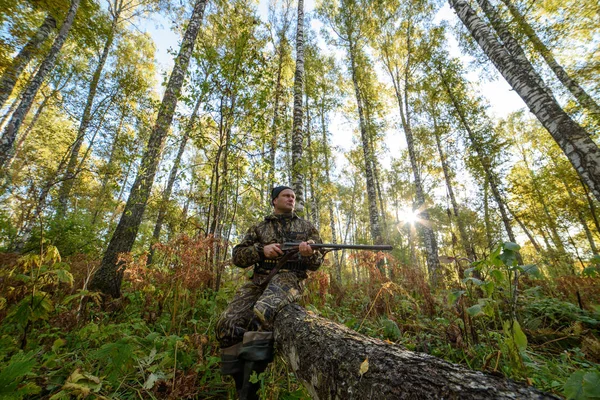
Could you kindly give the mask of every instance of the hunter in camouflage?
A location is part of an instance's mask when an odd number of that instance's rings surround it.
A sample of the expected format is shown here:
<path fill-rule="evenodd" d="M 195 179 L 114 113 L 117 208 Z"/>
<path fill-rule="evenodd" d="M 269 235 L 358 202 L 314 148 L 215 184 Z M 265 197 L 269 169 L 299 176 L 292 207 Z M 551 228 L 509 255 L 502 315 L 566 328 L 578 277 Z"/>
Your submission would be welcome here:
<path fill-rule="evenodd" d="M 241 268 L 254 267 L 252 281 L 245 284 L 239 289 L 217 323 L 216 334 L 222 350 L 222 374 L 233 375 L 240 399 L 249 399 L 256 398 L 256 385 L 249 384 L 249 375 L 254 371 L 261 373 L 273 357 L 272 325 L 275 315 L 286 305 L 298 300 L 303 290 L 302 281 L 307 277 L 306 270 L 317 270 L 324 259 L 321 253 L 310 248 L 309 243 L 321 243 L 319 233 L 311 223 L 294 214 L 295 196 L 291 187 L 280 186 L 273 189 L 271 195 L 274 212 L 259 223 L 248 230 L 242 242 L 233 248 L 233 263 Z M 269 282 L 265 282 L 269 274 L 284 254 L 280 247 L 283 242 L 300 242 L 298 254 L 288 260 Z"/>

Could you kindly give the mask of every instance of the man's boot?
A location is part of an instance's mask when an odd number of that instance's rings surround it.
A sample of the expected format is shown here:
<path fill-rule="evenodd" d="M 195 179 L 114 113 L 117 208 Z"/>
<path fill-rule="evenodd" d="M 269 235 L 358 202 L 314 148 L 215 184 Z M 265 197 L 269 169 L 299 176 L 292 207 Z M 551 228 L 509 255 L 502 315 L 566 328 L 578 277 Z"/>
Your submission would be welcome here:
<path fill-rule="evenodd" d="M 238 343 L 238 344 L 225 348 L 221 349 L 221 375 L 231 375 L 234 379 L 238 396 L 242 389 L 244 382 L 244 375 L 245 365 L 244 360 L 239 357 L 243 343 Z"/>
<path fill-rule="evenodd" d="M 268 365 L 273 360 L 274 352 L 273 332 L 245 332 L 242 347 L 238 357 L 244 361 L 244 365 L 243 384 L 241 389 L 238 393 L 240 400 L 255 400 L 259 399 L 258 394 L 260 387 L 260 382 L 253 383 L 249 382 L 254 372 L 258 375 L 264 371 Z"/>

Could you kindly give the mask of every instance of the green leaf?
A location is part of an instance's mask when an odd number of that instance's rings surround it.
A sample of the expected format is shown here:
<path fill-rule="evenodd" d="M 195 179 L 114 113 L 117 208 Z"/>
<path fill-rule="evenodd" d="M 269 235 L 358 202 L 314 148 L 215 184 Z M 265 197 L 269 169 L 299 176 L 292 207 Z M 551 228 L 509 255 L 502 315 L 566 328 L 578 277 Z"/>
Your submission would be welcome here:
<path fill-rule="evenodd" d="M 470 316 L 475 317 L 481 314 L 483 314 L 483 308 L 481 304 L 477 304 L 468 308 L 467 311 Z"/>
<path fill-rule="evenodd" d="M 249 379 L 250 383 L 256 384 L 255 383 L 259 382 L 259 378 L 256 372 L 257 371 L 253 371 Z"/>
<path fill-rule="evenodd" d="M 463 279 L 463 283 L 471 282 L 476 285 L 479 286 L 480 286 L 484 283 L 481 280 L 473 277 L 470 277 Z"/>
<path fill-rule="evenodd" d="M 520 351 L 524 351 L 527 346 L 527 338 L 522 330 L 518 321 L 514 320 L 512 322 L 512 330 L 511 327 L 511 321 L 508 320 L 504 322 L 503 326 L 506 336 L 512 338 L 516 346 Z"/>
<path fill-rule="evenodd" d="M 108 380 L 114 383 L 124 374 L 129 372 L 132 369 L 134 361 L 134 349 L 127 338 L 123 338 L 114 343 L 106 343 L 95 352 L 92 354 L 92 358 L 97 360 L 102 364 L 106 366 L 104 372 L 107 376 Z"/>
<path fill-rule="evenodd" d="M 64 339 L 58 338 L 53 343 L 52 347 L 52 351 L 56 353 L 57 350 L 62 347 L 66 344 L 66 341 Z"/>
<path fill-rule="evenodd" d="M 528 264 L 521 267 L 522 272 L 529 275 L 537 278 L 541 277 L 541 273 L 537 265 L 535 264 Z"/>
<path fill-rule="evenodd" d="M 504 276 L 503 272 L 497 269 L 495 269 L 490 271 L 490 275 L 495 280 L 499 282 L 501 282 L 504 280 Z"/>
<path fill-rule="evenodd" d="M 568 400 L 584 400 L 585 396 L 583 392 L 583 378 L 586 373 L 585 371 L 576 371 L 569 377 L 565 384 L 563 389 L 565 396 Z"/>
<path fill-rule="evenodd" d="M 503 245 L 504 249 L 512 251 L 517 252 L 520 250 L 520 246 L 518 244 L 511 242 L 504 242 Z"/>
<path fill-rule="evenodd" d="M 502 261 L 504 265 L 510 267 L 514 265 L 516 261 L 516 252 L 515 252 L 511 250 L 504 250 L 499 256 L 498 258 Z"/>
<path fill-rule="evenodd" d="M 47 319 L 52 311 L 54 311 L 54 306 L 48 294 L 44 292 L 37 292 L 34 296 L 31 307 L 31 314 L 29 318 L 32 322 L 40 319 Z"/>
<path fill-rule="evenodd" d="M 0 397 L 12 394 L 16 391 L 18 385 L 25 376 L 30 373 L 36 363 L 34 357 L 35 353 L 33 351 L 26 354 L 22 352 L 20 352 L 12 356 L 7 366 L 3 367 L 0 371 Z"/>
<path fill-rule="evenodd" d="M 448 294 L 448 305 L 454 305 L 466 291 L 462 290 L 454 290 Z"/>
<path fill-rule="evenodd" d="M 494 291 L 495 287 L 495 283 L 492 281 L 488 281 L 486 282 L 485 282 L 481 285 L 480 286 L 485 293 L 486 297 L 491 297 Z"/>
<path fill-rule="evenodd" d="M 54 271 L 56 275 L 59 282 L 68 283 L 72 285 L 74 281 L 73 275 L 68 271 L 64 269 L 58 269 Z"/>
<path fill-rule="evenodd" d="M 590 398 L 600 398 L 600 373 L 597 371 L 591 371 L 586 373 L 583 377 L 583 391 L 585 395 Z"/>

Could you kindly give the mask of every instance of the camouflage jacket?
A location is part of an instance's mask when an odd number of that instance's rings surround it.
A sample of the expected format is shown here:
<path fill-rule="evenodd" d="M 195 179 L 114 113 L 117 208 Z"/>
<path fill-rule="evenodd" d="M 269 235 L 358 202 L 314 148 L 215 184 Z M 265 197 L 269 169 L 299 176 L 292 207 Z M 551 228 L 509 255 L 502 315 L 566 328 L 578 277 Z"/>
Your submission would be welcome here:
<path fill-rule="evenodd" d="M 273 214 L 268 216 L 261 222 L 251 227 L 247 232 L 242 242 L 233 248 L 232 261 L 236 266 L 244 268 L 251 266 L 255 266 L 255 272 L 261 273 L 261 266 L 265 260 L 263 250 L 264 246 L 272 243 L 297 242 L 312 240 L 316 243 L 322 243 L 320 236 L 313 224 L 299 217 L 294 213 L 277 215 Z M 298 254 L 295 259 L 290 260 L 291 263 L 300 263 L 306 269 L 313 270 L 317 270 L 323 261 L 323 256 L 319 251 L 315 251 L 313 255 L 309 257 L 304 257 Z"/>

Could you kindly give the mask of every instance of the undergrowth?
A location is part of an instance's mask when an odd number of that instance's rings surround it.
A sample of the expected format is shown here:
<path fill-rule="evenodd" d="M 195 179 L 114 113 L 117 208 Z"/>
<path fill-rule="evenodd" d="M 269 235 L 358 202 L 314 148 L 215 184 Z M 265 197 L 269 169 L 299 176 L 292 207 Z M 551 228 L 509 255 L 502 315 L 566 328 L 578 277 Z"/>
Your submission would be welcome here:
<path fill-rule="evenodd" d="M 17 257 L 9 254 L 0 256 L 0 399 L 72 399 L 76 398 L 153 399 L 222 399 L 235 397 L 233 383 L 219 373 L 219 352 L 213 332 L 216 320 L 239 285 L 246 279 L 244 271 L 225 268 L 220 290 L 214 291 L 216 268 L 210 264 L 209 253 L 217 244 L 209 238 L 193 240 L 183 237 L 156 248 L 156 262 L 147 268 L 145 257 L 124 256 L 127 267 L 120 299 L 105 302 L 99 294 L 87 290 L 87 283 L 99 262 L 80 255 L 63 260 L 55 247 L 48 246 L 40 254 Z M 360 275 L 345 276 L 343 285 L 331 281 L 328 264 L 310 276 L 306 283 L 307 289 L 301 303 L 315 313 L 363 333 L 479 370 L 499 373 L 567 398 L 583 399 L 600 397 L 600 284 L 593 262 L 585 274 L 549 280 L 537 266 L 518 266 L 515 257 L 518 245 L 506 243 L 499 246 L 488 258 L 465 269 L 457 264 L 447 268 L 443 287 L 431 292 L 423 272 L 387 257 L 385 270 L 378 269 L 382 255 L 362 253 L 351 259 Z M 276 359 L 265 373 L 256 377 L 262 384 L 261 399 L 303 399 L 309 396 L 282 359 Z"/>

